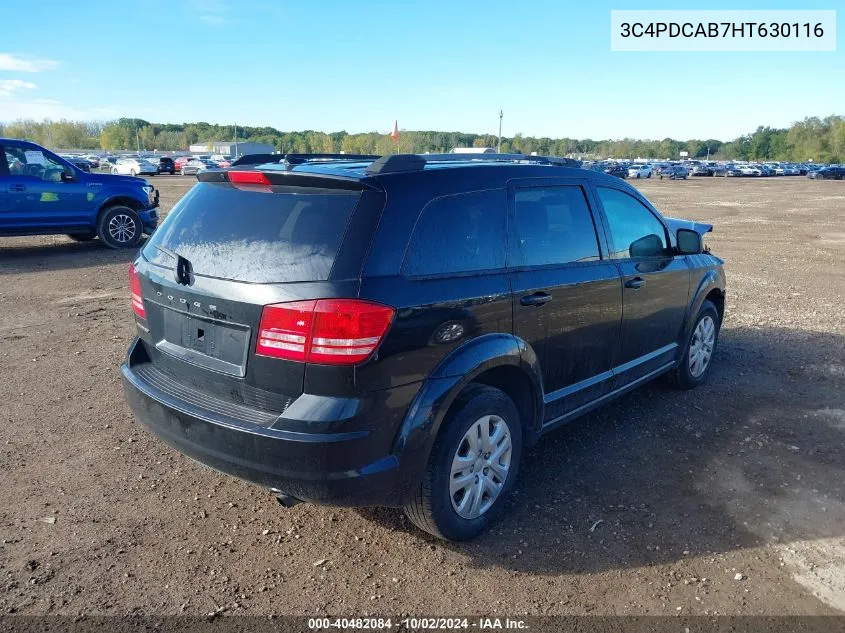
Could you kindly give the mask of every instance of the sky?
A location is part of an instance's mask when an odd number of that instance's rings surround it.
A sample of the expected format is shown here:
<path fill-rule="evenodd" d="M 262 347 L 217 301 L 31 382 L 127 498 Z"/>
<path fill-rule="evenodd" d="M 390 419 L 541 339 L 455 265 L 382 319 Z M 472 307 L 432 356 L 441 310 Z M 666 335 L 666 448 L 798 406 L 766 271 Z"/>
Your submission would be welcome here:
<path fill-rule="evenodd" d="M 397 119 L 400 129 L 498 133 L 499 111 L 503 110 L 502 135 L 590 138 L 714 138 L 728 141 L 761 125 L 784 127 L 805 117 L 845 113 L 845 43 L 835 52 L 611 52 L 610 47 L 610 9 L 678 9 L 678 1 L 450 0 L 407 1 L 331 0 L 147 0 L 140 2 L 39 0 L 3 0 L 0 4 L 0 121 L 28 118 L 103 120 L 132 116 L 159 123 L 203 122 L 274 127 L 283 131 L 306 130 L 388 133 Z M 707 1 L 707 9 L 836 9 L 838 1 L 800 1 Z M 841 30 L 843 10 L 836 18 Z"/>

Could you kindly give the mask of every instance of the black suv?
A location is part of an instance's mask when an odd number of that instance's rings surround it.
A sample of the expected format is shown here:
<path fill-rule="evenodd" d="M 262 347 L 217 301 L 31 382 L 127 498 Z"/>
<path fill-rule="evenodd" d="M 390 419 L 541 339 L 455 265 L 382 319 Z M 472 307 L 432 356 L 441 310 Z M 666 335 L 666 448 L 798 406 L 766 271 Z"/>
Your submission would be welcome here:
<path fill-rule="evenodd" d="M 198 182 L 173 209 L 130 268 L 131 302 L 138 331 L 121 368 L 126 397 L 139 421 L 178 450 L 218 470 L 272 489 L 286 506 L 301 500 L 343 506 L 399 506 L 422 529 L 446 539 L 468 539 L 483 531 L 501 510 L 528 448 L 550 430 L 663 373 L 684 389 L 706 379 L 724 314 L 725 282 L 721 261 L 702 247 L 710 225 L 665 218 L 636 190 L 618 178 L 571 166 L 566 159 L 512 155 L 450 155 L 392 155 L 375 160 L 289 157 L 282 163 L 198 173 Z"/>
<path fill-rule="evenodd" d="M 154 157 L 149 160 L 155 165 L 157 165 L 159 174 L 166 173 L 173 175 L 177 172 L 173 158 L 168 156 L 162 156 L 160 157 Z"/>

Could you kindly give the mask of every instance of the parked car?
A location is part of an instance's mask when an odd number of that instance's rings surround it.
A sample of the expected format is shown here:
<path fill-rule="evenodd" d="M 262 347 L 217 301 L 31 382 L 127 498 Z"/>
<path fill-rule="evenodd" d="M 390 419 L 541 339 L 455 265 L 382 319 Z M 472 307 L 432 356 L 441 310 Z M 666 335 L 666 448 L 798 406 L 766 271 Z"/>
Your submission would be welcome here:
<path fill-rule="evenodd" d="M 159 172 L 157 166 L 144 159 L 143 158 L 119 158 L 111 168 L 111 174 L 122 174 L 135 176 L 138 175 L 155 175 Z"/>
<path fill-rule="evenodd" d="M 195 159 L 193 156 L 180 156 L 174 159 L 174 166 L 176 170 L 181 172 L 181 168 L 190 161 Z"/>
<path fill-rule="evenodd" d="M 144 233 L 150 234 L 156 228 L 159 193 L 144 180 L 126 176 L 115 176 L 101 173 L 91 174 L 37 144 L 22 140 L 0 138 L 0 236 L 51 234 L 66 234 L 78 241 L 89 241 L 98 237 L 104 245 L 114 248 L 136 248 Z"/>
<path fill-rule="evenodd" d="M 115 156 L 105 156 L 100 159 L 99 169 L 102 169 L 111 171 L 111 169 L 116 163 L 119 157 Z"/>
<path fill-rule="evenodd" d="M 646 164 L 636 164 L 630 165 L 627 169 L 627 176 L 630 178 L 651 178 L 653 171 L 651 166 Z"/>
<path fill-rule="evenodd" d="M 79 156 L 60 156 L 69 162 L 82 171 L 87 172 L 91 172 L 91 164 L 86 158 Z"/>
<path fill-rule="evenodd" d="M 691 176 L 713 176 L 713 169 L 710 165 L 704 164 L 696 164 L 691 167 L 690 173 Z"/>
<path fill-rule="evenodd" d="M 716 177 L 720 176 L 723 177 L 727 175 L 727 170 L 728 168 L 726 164 L 716 163 L 711 167 L 713 176 Z"/>
<path fill-rule="evenodd" d="M 725 177 L 740 177 L 745 176 L 741 169 L 739 165 L 733 164 L 727 164 L 726 167 Z"/>
<path fill-rule="evenodd" d="M 200 462 L 274 491 L 285 505 L 305 501 L 344 506 L 403 506 L 413 524 L 439 537 L 462 541 L 483 532 L 504 510 L 526 450 L 557 426 L 664 373 L 683 389 L 697 386 L 707 379 L 724 314 L 725 280 L 721 260 L 705 250 L 701 241 L 711 225 L 663 217 L 635 187 L 599 172 L 574 168 L 564 159 L 491 156 L 492 166 L 479 156 L 445 155 L 394 155 L 367 162 L 343 160 L 199 172 L 196 186 L 176 205 L 130 267 L 131 304 L 138 330 L 121 368 L 126 397 L 136 418 L 158 437 Z"/>
<path fill-rule="evenodd" d="M 180 171 L 181 175 L 194 175 L 204 170 L 218 168 L 217 164 L 210 160 L 194 159 L 182 164 Z"/>
<path fill-rule="evenodd" d="M 774 170 L 767 165 L 763 164 L 756 164 L 753 166 L 760 171 L 760 175 L 766 177 L 775 176 L 776 174 Z"/>
<path fill-rule="evenodd" d="M 161 157 L 151 158 L 148 160 L 157 167 L 158 173 L 166 173 L 171 175 L 175 174 L 177 170 L 173 159 L 168 156 L 159 156 Z"/>
<path fill-rule="evenodd" d="M 738 165 L 738 169 L 741 175 L 746 177 L 757 176 L 761 176 L 761 171 L 755 167 L 749 164 L 742 165 Z"/>
<path fill-rule="evenodd" d="M 615 163 L 607 163 L 599 165 L 598 171 L 624 180 L 628 174 L 628 170 L 625 166 Z"/>
<path fill-rule="evenodd" d="M 662 179 L 687 179 L 689 176 L 689 170 L 687 166 L 683 165 L 671 165 L 662 169 L 659 178 Z"/>
<path fill-rule="evenodd" d="M 845 179 L 845 167 L 841 166 L 830 166 L 823 169 L 816 171 L 814 178 L 820 180 L 824 179 L 837 180 L 841 180 Z"/>
<path fill-rule="evenodd" d="M 92 169 L 99 168 L 100 164 L 100 159 L 98 156 L 91 154 L 81 156 L 89 163 L 89 168 Z"/>

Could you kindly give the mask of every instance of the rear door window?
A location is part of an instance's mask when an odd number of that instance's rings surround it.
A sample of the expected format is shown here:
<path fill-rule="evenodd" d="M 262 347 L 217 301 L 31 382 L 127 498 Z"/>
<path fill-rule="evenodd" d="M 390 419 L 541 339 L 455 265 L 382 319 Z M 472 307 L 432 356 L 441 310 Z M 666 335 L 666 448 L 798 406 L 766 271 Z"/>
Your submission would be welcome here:
<path fill-rule="evenodd" d="M 510 243 L 515 250 L 513 262 L 521 262 L 522 266 L 560 265 L 599 260 L 600 256 L 597 236 L 592 216 L 582 187 L 577 185 L 519 188 L 514 193 L 514 219 Z"/>
<path fill-rule="evenodd" d="M 418 219 L 405 256 L 402 272 L 408 276 L 417 276 L 459 274 L 501 269 L 505 267 L 506 213 L 506 190 L 489 190 L 446 196 L 434 200 L 423 209 Z"/>
<path fill-rule="evenodd" d="M 172 210 L 144 248 L 143 254 L 151 263 L 173 268 L 176 264 L 174 253 L 187 259 L 193 267 L 193 274 L 256 283 L 323 281 L 328 279 L 349 220 L 361 193 L 329 189 L 281 187 L 264 188 L 252 187 L 235 188 L 227 184 L 202 182 L 195 185 Z"/>

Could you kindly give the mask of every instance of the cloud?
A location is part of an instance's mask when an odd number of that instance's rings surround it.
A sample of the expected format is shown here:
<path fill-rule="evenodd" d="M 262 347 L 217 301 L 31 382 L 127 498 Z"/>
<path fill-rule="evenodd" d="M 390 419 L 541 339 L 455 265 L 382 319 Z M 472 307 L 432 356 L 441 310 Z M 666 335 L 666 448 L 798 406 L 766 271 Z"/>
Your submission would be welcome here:
<path fill-rule="evenodd" d="M 54 69 L 59 65 L 58 61 L 46 59 L 34 59 L 9 53 L 0 53 L 0 71 L 22 72 L 35 73 Z"/>
<path fill-rule="evenodd" d="M 190 5 L 193 11 L 197 13 L 200 21 L 207 25 L 216 27 L 221 26 L 226 23 L 226 19 L 225 15 L 230 11 L 230 6 L 223 0 L 191 0 Z"/>
<path fill-rule="evenodd" d="M 59 100 L 39 98 L 33 99 L 24 99 L 17 95 L 5 96 L 0 94 L 0 121 L 9 122 L 19 119 L 50 120 L 58 121 L 63 119 L 85 121 L 99 121 L 115 119 L 133 109 L 126 107 L 120 107 L 108 106 L 104 107 L 80 108 L 67 104 Z"/>
<path fill-rule="evenodd" d="M 10 97 L 14 92 L 29 89 L 35 89 L 36 85 L 33 83 L 24 81 L 17 79 L 0 79 L 0 97 Z"/>

